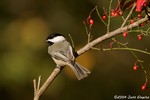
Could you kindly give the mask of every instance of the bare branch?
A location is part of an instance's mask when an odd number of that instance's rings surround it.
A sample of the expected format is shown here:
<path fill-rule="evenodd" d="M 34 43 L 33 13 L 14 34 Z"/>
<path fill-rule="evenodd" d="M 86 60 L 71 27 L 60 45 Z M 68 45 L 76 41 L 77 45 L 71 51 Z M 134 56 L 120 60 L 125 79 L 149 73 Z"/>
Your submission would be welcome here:
<path fill-rule="evenodd" d="M 124 18 L 124 21 L 122 25 L 120 26 L 123 27 L 124 26 L 131 15 L 136 5 L 135 2 L 132 8 L 126 18 L 125 20 Z"/>
<path fill-rule="evenodd" d="M 135 22 L 134 23 L 124 27 L 122 27 L 111 32 L 109 32 L 104 35 L 99 37 L 91 42 L 90 42 L 82 48 L 81 49 L 77 51 L 78 55 L 81 55 L 96 45 L 102 42 L 103 41 L 113 37 L 114 36 L 115 36 L 123 32 L 124 31 L 126 31 L 133 28 L 138 26 L 140 24 L 148 20 L 147 15 L 144 19 L 143 17 L 142 19 Z M 41 79 L 39 76 L 38 83 L 39 84 L 36 84 L 36 80 L 35 79 L 33 80 L 34 88 L 34 100 L 39 100 L 39 99 L 42 94 L 48 87 L 53 81 L 60 72 L 61 72 L 62 68 L 61 69 L 57 67 L 56 67 L 44 83 L 41 87 L 40 89 L 40 83 Z M 37 85 L 39 86 L 36 86 Z"/>
<path fill-rule="evenodd" d="M 146 51 L 133 48 L 120 47 L 116 47 L 118 48 L 102 48 L 103 51 L 118 50 L 127 50 L 139 52 L 145 54 L 150 55 L 150 52 L 148 52 Z M 101 50 L 101 48 L 91 48 L 94 50 Z"/>
<path fill-rule="evenodd" d="M 123 27 L 117 29 L 102 36 L 101 36 L 94 40 L 89 43 L 79 50 L 77 51 L 78 55 L 80 55 L 84 53 L 96 45 L 100 43 L 105 40 L 110 38 L 123 32 L 138 26 L 140 26 L 138 25 L 148 20 L 147 16 L 144 16 L 146 17 L 142 19 L 135 22 L 134 23 L 127 26 Z"/>
<path fill-rule="evenodd" d="M 33 81 L 34 82 L 34 100 L 39 100 L 39 98 L 45 90 L 48 88 L 49 85 L 53 82 L 54 79 L 57 77 L 57 75 L 61 72 L 61 69 L 57 67 L 53 70 L 53 72 L 50 74 L 50 76 L 47 78 L 47 80 L 44 82 L 44 84 L 41 86 L 41 88 L 38 87 L 40 86 L 40 81 L 41 81 L 41 79 L 39 75 L 39 79 L 38 79 L 38 86 L 36 86 L 36 80 L 35 79 Z M 63 68 L 63 67 L 62 68 Z M 38 88 L 39 88 L 39 89 Z"/>
<path fill-rule="evenodd" d="M 108 19 L 107 29 L 107 33 L 109 33 L 110 29 L 110 24 L 111 18 L 110 20 L 111 16 L 110 13 L 111 15 L 111 8 L 113 0 L 110 0 L 109 8 Z"/>

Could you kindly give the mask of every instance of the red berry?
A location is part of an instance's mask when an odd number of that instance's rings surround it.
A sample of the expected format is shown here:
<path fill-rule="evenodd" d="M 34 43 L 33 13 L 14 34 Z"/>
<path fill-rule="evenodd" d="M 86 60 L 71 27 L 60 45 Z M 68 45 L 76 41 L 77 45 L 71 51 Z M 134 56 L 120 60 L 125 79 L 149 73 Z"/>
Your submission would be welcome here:
<path fill-rule="evenodd" d="M 143 7 L 146 7 L 147 6 L 146 1 L 143 5 Z M 144 1 L 145 1 L 146 0 L 144 0 Z"/>
<path fill-rule="evenodd" d="M 90 25 L 93 25 L 94 23 L 93 19 L 90 19 L 89 22 Z"/>
<path fill-rule="evenodd" d="M 141 14 L 138 14 L 138 18 L 141 18 Z"/>
<path fill-rule="evenodd" d="M 130 24 L 133 24 L 134 23 L 134 19 L 131 19 L 130 22 Z"/>
<path fill-rule="evenodd" d="M 138 67 L 136 64 L 135 64 L 133 68 L 134 71 L 136 71 Z"/>
<path fill-rule="evenodd" d="M 116 11 L 112 10 L 111 12 L 111 16 L 116 17 L 118 16 L 118 13 Z"/>
<path fill-rule="evenodd" d="M 129 32 L 125 31 L 123 33 L 123 37 L 127 37 L 128 33 Z"/>
<path fill-rule="evenodd" d="M 147 89 L 146 88 L 143 84 L 142 89 L 143 90 Z"/>
<path fill-rule="evenodd" d="M 143 27 L 144 25 L 144 23 L 141 23 L 139 26 Z"/>
<path fill-rule="evenodd" d="M 138 35 L 138 40 L 142 40 L 142 35 Z"/>
<path fill-rule="evenodd" d="M 89 15 L 87 19 L 86 20 L 87 24 L 93 25 L 94 23 L 94 22 L 90 15 Z"/>
<path fill-rule="evenodd" d="M 113 47 L 113 43 L 115 42 L 111 42 L 109 45 L 111 49 Z"/>
<path fill-rule="evenodd" d="M 143 90 L 147 89 L 147 83 L 145 82 L 141 89 Z"/>
<path fill-rule="evenodd" d="M 142 10 L 137 9 L 134 11 L 139 12 Z"/>
<path fill-rule="evenodd" d="M 104 20 L 106 20 L 106 15 L 103 15 L 102 18 Z"/>

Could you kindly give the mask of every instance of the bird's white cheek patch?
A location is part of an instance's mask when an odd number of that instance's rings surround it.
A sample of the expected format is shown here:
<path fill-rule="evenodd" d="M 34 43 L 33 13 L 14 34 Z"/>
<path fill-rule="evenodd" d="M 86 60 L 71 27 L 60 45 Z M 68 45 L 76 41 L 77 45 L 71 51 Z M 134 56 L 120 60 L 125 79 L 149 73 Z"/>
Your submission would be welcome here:
<path fill-rule="evenodd" d="M 47 41 L 55 43 L 58 42 L 60 42 L 66 39 L 62 36 L 58 36 L 52 39 L 48 39 Z"/>

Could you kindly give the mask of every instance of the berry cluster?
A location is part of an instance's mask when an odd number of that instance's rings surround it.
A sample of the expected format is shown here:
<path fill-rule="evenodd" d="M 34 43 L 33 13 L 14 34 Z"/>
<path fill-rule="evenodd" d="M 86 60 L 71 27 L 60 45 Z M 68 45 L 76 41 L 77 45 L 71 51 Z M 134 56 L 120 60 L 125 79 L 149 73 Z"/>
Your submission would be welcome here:
<path fill-rule="evenodd" d="M 124 22 L 123 23 L 121 27 L 123 26 L 124 28 L 125 24 L 133 26 L 136 22 L 137 21 L 143 18 L 142 15 L 143 15 L 143 11 L 142 13 L 138 13 L 140 12 L 144 9 L 143 8 L 147 6 L 146 2 L 148 1 L 146 0 L 137 0 L 136 5 L 136 9 L 134 10 L 133 8 L 131 12 L 136 11 L 137 12 L 138 12 L 137 16 L 133 15 L 134 17 L 131 17 L 131 14 L 130 12 L 129 15 L 125 18 L 124 19 L 123 13 L 126 8 L 130 8 L 130 7 L 134 8 L 135 6 L 133 1 L 130 3 L 128 4 L 131 4 L 124 9 L 123 7 L 124 7 L 126 3 L 122 3 L 123 1 L 124 0 L 121 0 L 121 4 L 120 1 L 118 4 L 116 8 L 109 11 L 109 14 L 106 13 L 108 12 L 104 9 L 103 8 L 103 12 L 100 16 L 99 12 L 98 15 L 104 24 L 107 26 L 107 27 L 109 31 L 110 19 L 114 17 L 122 16 Z M 141 32 L 141 33 L 137 35 L 137 38 L 140 42 L 143 38 L 143 36 L 146 36 L 144 32 L 145 31 L 138 31 L 139 29 L 143 30 L 143 28 L 146 22 L 141 23 L 138 27 L 138 30 L 129 30 L 123 31 L 122 36 L 126 38 L 128 36 L 129 32 L 133 32 L 133 31 L 137 32 Z M 97 10 L 96 6 L 90 13 L 86 20 L 86 23 L 89 27 L 88 34 L 90 34 L 92 27 L 94 23 L 94 21 L 91 16 L 92 12 L 96 9 Z M 141 67 L 144 71 L 146 79 L 146 81 L 142 87 L 141 88 L 142 90 L 146 90 L 148 88 L 147 84 L 148 82 L 147 77 L 147 73 L 142 66 L 141 64 Z M 119 45 L 124 46 L 126 48 L 127 48 L 126 44 L 123 44 L 114 39 L 112 40 L 114 41 L 109 44 L 111 50 L 112 48 L 113 50 L 113 44 L 116 43 Z M 133 67 L 133 70 L 136 71 L 139 69 L 138 64 L 137 66 L 137 62 L 136 62 Z M 106 21 L 105 23 L 105 21 L 108 17 L 108 22 Z M 124 2 L 128 2 L 129 1 L 124 1 Z M 131 18 L 130 20 L 130 16 Z M 138 59 L 137 60 L 138 62 Z"/>
<path fill-rule="evenodd" d="M 140 35 L 137 35 L 139 41 L 142 40 L 143 36 L 143 34 L 138 34 Z M 127 31 L 124 31 L 122 35 L 124 36 L 122 37 L 127 37 L 128 33 Z"/>
<path fill-rule="evenodd" d="M 112 10 L 111 13 L 112 18 L 113 17 L 117 17 L 118 15 L 122 16 L 123 14 L 121 10 Z"/>
<path fill-rule="evenodd" d="M 123 12 L 119 9 L 120 10 L 116 9 L 115 10 L 111 10 L 111 16 L 113 17 L 117 17 L 118 15 L 122 16 L 123 14 Z M 106 20 L 107 18 L 107 14 L 105 10 L 104 12 L 101 17 L 102 17 L 103 20 Z"/>
<path fill-rule="evenodd" d="M 140 13 L 139 15 L 138 13 L 137 17 L 133 18 L 133 16 L 130 21 L 129 20 L 130 24 L 133 24 L 135 21 L 140 19 L 143 18 Z M 143 36 L 142 32 L 141 34 L 138 34 L 137 36 L 138 40 L 142 40 Z M 125 31 L 123 33 L 123 37 L 127 37 L 128 33 L 129 32 Z M 144 27 L 145 22 L 144 24 L 144 22 L 140 24 L 139 27 Z"/>

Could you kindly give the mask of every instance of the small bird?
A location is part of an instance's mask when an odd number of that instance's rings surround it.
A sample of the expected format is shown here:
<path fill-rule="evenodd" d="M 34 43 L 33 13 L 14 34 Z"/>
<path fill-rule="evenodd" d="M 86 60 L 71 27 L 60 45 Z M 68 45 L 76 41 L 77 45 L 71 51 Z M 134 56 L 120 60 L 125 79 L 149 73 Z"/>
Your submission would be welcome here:
<path fill-rule="evenodd" d="M 78 80 L 80 80 L 84 78 L 85 77 L 87 77 L 87 74 L 90 74 L 90 71 L 84 67 L 80 65 L 80 64 L 75 61 L 75 57 L 74 53 L 75 54 L 72 47 L 68 41 L 66 40 L 65 36 L 59 33 L 54 33 L 50 34 L 47 38 L 46 41 L 49 45 L 48 48 L 48 52 L 51 56 L 54 61 L 59 68 L 63 67 L 67 65 L 71 67 L 71 68 L 75 74 Z"/>

